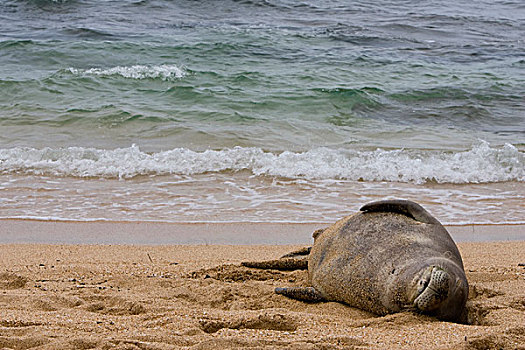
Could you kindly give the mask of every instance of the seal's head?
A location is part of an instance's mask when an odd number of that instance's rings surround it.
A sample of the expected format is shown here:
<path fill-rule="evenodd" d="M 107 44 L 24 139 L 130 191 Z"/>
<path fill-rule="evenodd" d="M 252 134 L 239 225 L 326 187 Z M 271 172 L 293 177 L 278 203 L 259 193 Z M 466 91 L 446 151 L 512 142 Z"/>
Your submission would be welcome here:
<path fill-rule="evenodd" d="M 436 316 L 439 320 L 456 321 L 461 321 L 461 317 L 464 311 L 468 295 L 468 284 L 463 269 L 451 261 L 445 259 L 441 261 L 433 261 L 425 263 L 423 268 L 421 268 L 416 272 L 408 291 L 408 298 L 414 308 L 422 313 Z"/>

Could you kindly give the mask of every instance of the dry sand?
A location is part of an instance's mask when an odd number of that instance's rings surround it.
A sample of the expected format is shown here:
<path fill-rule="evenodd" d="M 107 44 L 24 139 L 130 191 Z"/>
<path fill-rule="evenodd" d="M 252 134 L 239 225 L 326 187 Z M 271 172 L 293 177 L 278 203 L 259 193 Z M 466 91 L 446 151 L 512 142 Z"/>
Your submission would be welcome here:
<path fill-rule="evenodd" d="M 25 349 L 214 349 L 244 348 L 329 349 L 397 349 L 525 349 L 525 267 L 518 265 L 525 263 L 525 241 L 459 243 L 471 289 L 468 302 L 471 325 L 443 322 L 409 312 L 380 317 L 337 303 L 308 304 L 273 294 L 276 286 L 305 285 L 306 271 L 285 272 L 253 270 L 239 266 L 240 261 L 275 258 L 299 246 L 295 245 L 254 246 L 198 245 L 169 245 L 163 246 L 6 244 L 0 245 L 0 348 Z"/>

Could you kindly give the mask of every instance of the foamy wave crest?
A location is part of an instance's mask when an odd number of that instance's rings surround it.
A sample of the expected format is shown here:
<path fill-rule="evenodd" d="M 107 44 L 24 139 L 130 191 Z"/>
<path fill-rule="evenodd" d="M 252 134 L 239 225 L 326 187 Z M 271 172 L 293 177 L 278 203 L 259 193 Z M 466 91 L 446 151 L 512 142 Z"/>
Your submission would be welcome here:
<path fill-rule="evenodd" d="M 129 67 L 123 66 L 119 66 L 106 69 L 94 68 L 84 70 L 84 69 L 69 68 L 69 70 L 72 74 L 79 75 L 113 76 L 120 76 L 131 79 L 161 79 L 166 81 L 181 78 L 185 75 L 185 71 L 175 65 L 161 65 L 157 66 L 135 65 Z"/>
<path fill-rule="evenodd" d="M 525 181 L 525 155 L 510 143 L 498 148 L 492 147 L 484 141 L 469 150 L 456 152 L 401 150 L 386 150 L 378 149 L 374 151 L 340 150 L 320 148 L 300 153 L 286 151 L 279 154 L 266 152 L 258 148 L 245 148 L 239 147 L 217 151 L 213 150 L 198 152 L 183 148 L 150 154 L 142 151 L 136 146 L 112 150 L 75 147 L 56 149 L 47 148 L 43 149 L 23 148 L 0 149 L 0 172 L 63 176 L 130 178 L 141 175 L 166 175 L 170 174 L 191 175 L 213 172 L 246 170 L 258 175 L 313 179 L 333 179 L 422 183 L 432 181 L 440 183 L 482 183 L 486 182 Z"/>

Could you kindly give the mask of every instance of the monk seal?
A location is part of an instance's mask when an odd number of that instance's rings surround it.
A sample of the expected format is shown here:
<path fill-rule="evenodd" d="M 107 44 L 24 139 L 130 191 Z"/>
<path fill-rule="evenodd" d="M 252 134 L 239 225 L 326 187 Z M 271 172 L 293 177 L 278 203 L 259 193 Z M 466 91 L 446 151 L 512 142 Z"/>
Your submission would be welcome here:
<path fill-rule="evenodd" d="M 313 232 L 314 246 L 285 255 L 280 259 L 261 262 L 243 262 L 243 266 L 286 270 L 308 269 L 309 287 L 276 288 L 275 292 L 291 298 L 312 302 L 321 301 L 338 301 L 379 315 L 383 315 L 410 310 L 434 316 L 441 320 L 461 322 L 465 314 L 465 306 L 468 295 L 468 285 L 461 257 L 456 245 L 441 223 L 417 203 L 405 200 L 386 200 L 366 204 L 358 212 L 343 218 L 328 228 Z"/>

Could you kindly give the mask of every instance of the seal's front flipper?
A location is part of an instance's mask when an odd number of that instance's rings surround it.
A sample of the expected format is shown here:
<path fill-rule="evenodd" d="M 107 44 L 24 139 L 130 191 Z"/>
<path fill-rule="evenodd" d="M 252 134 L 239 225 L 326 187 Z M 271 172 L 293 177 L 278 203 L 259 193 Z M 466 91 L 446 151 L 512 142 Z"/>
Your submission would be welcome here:
<path fill-rule="evenodd" d="M 246 267 L 264 269 L 271 269 L 288 271 L 293 270 L 304 270 L 308 269 L 308 257 L 307 255 L 301 258 L 284 258 L 273 260 L 254 262 L 242 262 L 241 265 Z"/>
<path fill-rule="evenodd" d="M 319 292 L 315 288 L 311 287 L 289 287 L 287 288 L 276 288 L 275 293 L 283 295 L 290 298 L 307 302 L 319 302 L 325 300 Z"/>
<path fill-rule="evenodd" d="M 439 221 L 435 218 L 427 211 L 420 205 L 414 202 L 407 200 L 386 200 L 382 201 L 378 201 L 369 203 L 360 208 L 361 211 L 366 212 L 390 212 L 402 214 L 414 219 L 423 223 L 430 224 L 439 224 Z"/>

